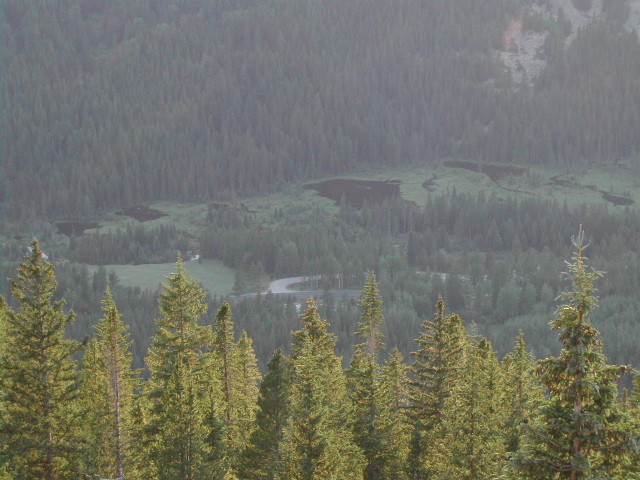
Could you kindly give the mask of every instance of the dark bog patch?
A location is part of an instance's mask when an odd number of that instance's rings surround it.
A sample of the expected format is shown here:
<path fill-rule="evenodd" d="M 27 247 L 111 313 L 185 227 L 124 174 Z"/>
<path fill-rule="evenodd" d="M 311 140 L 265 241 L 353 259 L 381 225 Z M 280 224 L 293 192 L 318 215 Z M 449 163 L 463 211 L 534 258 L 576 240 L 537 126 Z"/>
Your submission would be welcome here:
<path fill-rule="evenodd" d="M 628 197 L 619 195 L 613 194 L 609 192 L 600 191 L 603 199 L 610 202 L 616 206 L 626 206 L 634 204 L 634 200 Z"/>
<path fill-rule="evenodd" d="M 229 207 L 228 206 L 228 205 L 224 203 L 212 202 L 211 203 L 210 201 L 209 206 L 217 211 L 223 210 Z"/>
<path fill-rule="evenodd" d="M 158 210 L 144 206 L 136 206 L 132 207 L 129 207 L 115 213 L 117 214 L 130 217 L 140 222 L 144 222 L 153 220 L 167 216 L 167 214 Z"/>
<path fill-rule="evenodd" d="M 616 206 L 627 206 L 635 203 L 633 199 L 627 196 L 614 194 L 603 190 L 599 190 L 596 185 L 591 184 L 585 185 L 579 183 L 572 179 L 561 179 L 559 174 L 550 178 L 550 182 L 546 185 L 551 185 L 564 187 L 583 188 L 600 193 L 603 199 L 611 203 Z"/>
<path fill-rule="evenodd" d="M 446 161 L 443 166 L 454 168 L 460 168 L 480 173 L 483 173 L 490 177 L 492 181 L 498 181 L 509 176 L 518 176 L 523 175 L 527 171 L 525 168 L 513 166 L 507 166 L 491 164 L 480 164 L 472 162 L 462 161 Z"/>
<path fill-rule="evenodd" d="M 400 195 L 400 186 L 402 182 L 398 180 L 372 181 L 345 179 L 334 179 L 316 183 L 304 185 L 304 189 L 312 189 L 317 191 L 319 195 L 339 203 L 344 196 L 346 202 L 357 208 L 361 208 L 366 200 L 367 203 L 380 203 L 385 200 Z"/>
<path fill-rule="evenodd" d="M 560 175 L 556 175 L 550 178 L 550 182 L 545 185 L 551 185 L 564 187 L 575 186 L 580 186 L 580 185 L 570 180 L 560 178 Z"/>
<path fill-rule="evenodd" d="M 69 236 L 79 236 L 83 234 L 85 230 L 90 229 L 98 228 L 99 224 L 94 222 L 92 223 L 70 222 L 57 222 L 56 226 L 59 233 Z"/>
<path fill-rule="evenodd" d="M 431 192 L 436 185 L 437 176 L 434 173 L 431 178 L 426 180 L 422 183 L 422 187 L 427 190 Z"/>

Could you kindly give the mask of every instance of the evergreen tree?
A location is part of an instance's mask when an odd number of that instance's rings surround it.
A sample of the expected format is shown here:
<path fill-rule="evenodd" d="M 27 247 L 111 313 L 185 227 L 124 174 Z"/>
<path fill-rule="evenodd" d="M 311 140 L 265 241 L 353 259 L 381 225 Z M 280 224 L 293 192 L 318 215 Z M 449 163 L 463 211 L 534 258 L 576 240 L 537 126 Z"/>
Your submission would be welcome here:
<path fill-rule="evenodd" d="M 432 447 L 442 440 L 436 437 L 436 426 L 442 422 L 446 413 L 446 401 L 451 395 L 455 384 L 459 381 L 463 365 L 464 349 L 467 339 L 467 332 L 458 315 L 446 315 L 445 301 L 440 297 L 436 305 L 437 311 L 433 321 L 424 320 L 423 330 L 417 340 L 419 350 L 411 354 L 416 358 L 412 368 L 413 380 L 410 385 L 410 413 L 414 428 L 408 465 L 409 477 L 414 480 L 428 478 L 431 473 L 428 461 Z"/>
<path fill-rule="evenodd" d="M 640 375 L 636 373 L 633 383 L 633 389 L 626 401 L 626 407 L 628 412 L 632 419 L 632 423 L 636 432 L 640 430 Z M 631 459 L 628 470 L 625 474 L 629 479 L 637 480 L 640 479 L 640 450 L 632 453 Z"/>
<path fill-rule="evenodd" d="M 236 449 L 240 453 L 247 445 L 254 426 L 258 395 L 258 387 L 261 376 L 257 366 L 257 360 L 252 346 L 253 342 L 244 330 L 235 348 L 233 358 L 234 364 L 233 368 L 234 388 L 233 415 L 232 424 L 228 426 Z"/>
<path fill-rule="evenodd" d="M 131 451 L 132 447 L 130 435 L 132 410 L 134 405 L 134 391 L 138 386 L 137 372 L 132 370 L 131 342 L 129 338 L 128 328 L 122 321 L 110 288 L 108 286 L 102 303 L 103 317 L 97 326 L 98 336 L 90 342 L 83 364 L 83 390 L 82 399 L 84 418 L 87 423 L 87 434 L 89 438 L 84 438 L 87 445 L 83 454 L 83 461 L 90 466 L 90 472 L 111 478 L 122 478 L 131 476 Z"/>
<path fill-rule="evenodd" d="M 10 280 L 11 293 L 19 305 L 16 311 L 6 307 L 4 316 L 5 332 L 4 347 L 0 355 L 0 390 L 4 407 L 0 430 L 2 437 L 2 455 L 7 464 L 9 472 L 17 478 L 40 478 L 48 480 L 76 477 L 77 458 L 76 405 L 79 388 L 79 381 L 76 362 L 73 357 L 80 349 L 80 345 L 76 342 L 65 339 L 65 329 L 75 318 L 74 313 L 64 314 L 64 300 L 52 302 L 57 285 L 53 265 L 46 260 L 38 242 L 34 240 L 29 253 L 19 267 L 16 280 Z"/>
<path fill-rule="evenodd" d="M 305 327 L 293 333 L 293 349 L 291 360 L 293 367 L 293 382 L 290 399 L 290 419 L 285 427 L 279 447 L 279 459 L 276 480 L 323 480 L 330 479 L 353 480 L 362 478 L 365 461 L 359 448 L 355 444 L 347 423 L 352 413 L 346 389 L 346 381 L 341 364 L 341 359 L 335 355 L 336 337 L 328 332 L 328 324 L 320 318 L 315 302 L 311 298 L 301 319 Z"/>
<path fill-rule="evenodd" d="M 352 359 L 347 375 L 349 397 L 353 406 L 353 413 L 350 417 L 354 434 L 354 440 L 364 454 L 366 461 L 364 476 L 365 480 L 371 480 L 383 478 L 383 466 L 385 459 L 383 453 L 384 433 L 381 428 L 380 422 L 381 418 L 381 402 L 378 367 L 371 356 L 365 352 L 363 346 L 359 346 Z"/>
<path fill-rule="evenodd" d="M 239 457 L 242 451 L 247 444 L 250 433 L 250 426 L 254 418 L 257 395 L 257 382 L 259 378 L 255 356 L 249 337 L 243 333 L 242 348 L 234 342 L 234 327 L 231 307 L 228 302 L 224 302 L 216 316 L 214 348 L 219 358 L 218 367 L 218 377 L 221 383 L 222 409 L 227 435 L 226 440 L 228 448 L 229 464 L 233 470 L 238 466 Z"/>
<path fill-rule="evenodd" d="M 146 436 L 151 461 L 159 479 L 181 479 L 222 478 L 225 471 L 223 442 L 211 442 L 211 438 L 219 438 L 220 424 L 217 420 L 217 406 L 221 399 L 213 397 L 219 389 L 211 386 L 217 382 L 214 371 L 215 359 L 211 346 L 213 334 L 209 328 L 198 325 L 198 319 L 206 312 L 205 293 L 195 280 L 189 278 L 180 258 L 177 263 L 177 271 L 169 277 L 160 298 L 160 316 L 157 321 L 157 330 L 147 360 L 151 376 L 145 387 L 145 395 L 149 403 L 149 411 L 146 429 Z"/>
<path fill-rule="evenodd" d="M 402 353 L 395 347 L 392 351 L 387 361 L 383 366 L 380 385 L 381 409 L 380 430 L 384 432 L 384 441 L 382 451 L 384 457 L 382 478 L 401 480 L 406 479 L 406 466 L 408 458 L 411 433 L 411 426 L 407 415 L 408 405 L 408 391 L 409 381 L 407 375 L 409 368 L 404 361 Z"/>
<path fill-rule="evenodd" d="M 133 473 L 132 478 L 135 480 L 158 479 L 157 463 L 150 461 L 155 444 L 153 435 L 151 435 L 149 421 L 154 418 L 151 414 L 150 409 L 151 402 L 144 394 L 144 390 L 142 395 L 138 395 L 133 406 L 131 417 L 131 441 L 137 447 L 131 450 L 132 469 Z"/>
<path fill-rule="evenodd" d="M 255 424 L 255 428 L 243 453 L 238 472 L 240 478 L 248 480 L 274 480 L 276 473 L 276 468 L 278 457 L 278 446 L 282 439 L 283 430 L 288 419 L 289 413 L 288 397 L 291 386 L 291 366 L 287 358 L 278 350 L 277 350 L 267 366 L 267 372 L 261 384 L 258 401 L 258 409 Z"/>
<path fill-rule="evenodd" d="M 384 336 L 381 329 L 384 320 L 384 316 L 382 308 L 382 301 L 378 289 L 375 274 L 368 272 L 366 279 L 363 294 L 359 302 L 362 312 L 361 317 L 361 321 L 358 326 L 357 335 L 365 341 L 363 345 L 365 353 L 372 358 L 376 363 L 379 351 L 384 348 L 383 340 Z"/>
<path fill-rule="evenodd" d="M 228 302 L 224 302 L 216 314 L 214 347 L 220 359 L 220 370 L 224 400 L 225 418 L 227 425 L 231 425 L 233 405 L 233 374 L 232 370 L 233 356 L 235 349 L 234 336 L 231 307 Z"/>
<path fill-rule="evenodd" d="M 430 454 L 426 461 L 432 474 L 429 478 L 443 480 L 453 478 L 464 480 L 482 480 L 496 477 L 504 462 L 505 443 L 503 434 L 504 414 L 504 388 L 502 371 L 490 342 L 485 339 L 470 341 L 465 348 L 464 364 L 459 381 L 453 386 L 452 393 L 445 401 L 444 417 L 434 428 L 431 438 Z"/>
<path fill-rule="evenodd" d="M 380 386 L 380 367 L 377 362 L 378 353 L 380 349 L 384 348 L 381 326 L 383 319 L 382 302 L 377 288 L 376 279 L 374 273 L 368 273 L 363 294 L 360 300 L 361 318 L 356 334 L 365 342 L 357 346 L 347 374 L 349 396 L 353 405 L 352 425 L 355 443 L 361 448 L 367 461 L 364 478 L 368 480 L 380 479 L 384 477 L 385 464 L 388 460 L 384 451 L 385 445 L 391 442 L 391 438 L 385 438 L 389 431 L 384 431 L 382 423 L 382 398 Z"/>
<path fill-rule="evenodd" d="M 503 367 L 505 378 L 506 411 L 505 430 L 507 450 L 513 453 L 519 449 L 521 432 L 521 424 L 529 420 L 544 400 L 543 390 L 539 384 L 534 372 L 535 358 L 526 348 L 524 337 L 521 331 L 518 337 L 513 351 L 505 356 L 503 360 Z"/>
<path fill-rule="evenodd" d="M 555 318 L 551 323 L 552 329 L 559 331 L 563 348 L 559 356 L 545 359 L 538 362 L 537 371 L 551 398 L 539 410 L 539 419 L 527 428 L 520 450 L 513 458 L 509 468 L 519 479 L 570 479 L 607 478 L 629 471 L 630 453 L 635 448 L 637 436 L 628 425 L 628 419 L 618 402 L 617 380 L 629 367 L 606 364 L 598 332 L 588 320 L 588 315 L 597 305 L 594 282 L 602 274 L 586 266 L 584 234 L 581 229 L 577 236 L 571 239 L 576 250 L 567 268 L 573 289 L 561 295 L 566 302 L 557 309 Z"/>

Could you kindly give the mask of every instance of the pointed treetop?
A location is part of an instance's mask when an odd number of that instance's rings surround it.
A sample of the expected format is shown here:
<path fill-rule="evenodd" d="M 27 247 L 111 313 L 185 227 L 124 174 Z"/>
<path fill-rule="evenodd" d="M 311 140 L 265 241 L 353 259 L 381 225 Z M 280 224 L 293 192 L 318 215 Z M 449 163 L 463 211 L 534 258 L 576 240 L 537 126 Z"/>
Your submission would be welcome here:
<path fill-rule="evenodd" d="M 618 380 L 620 375 L 631 368 L 626 366 L 609 365 L 603 353 L 599 333 L 585 317 L 597 304 L 594 282 L 602 273 L 586 266 L 584 234 L 581 227 L 578 234 L 571 239 L 576 250 L 568 267 L 573 290 L 560 295 L 566 302 L 556 310 L 556 317 L 551 323 L 552 329 L 560 331 L 559 339 L 564 344 L 559 356 L 547 358 L 538 362 L 536 372 L 549 394 L 548 404 L 539 410 L 539 420 L 524 437 L 525 448 L 521 448 L 508 467 L 520 473 L 520 478 L 553 478 L 558 471 L 565 471 L 565 478 L 576 480 L 591 478 L 613 478 L 615 471 L 637 447 L 637 434 L 622 413 L 618 399 Z"/>
<path fill-rule="evenodd" d="M 307 307 L 304 313 L 300 317 L 300 321 L 304 322 L 304 327 L 297 331 L 293 332 L 293 356 L 300 354 L 305 345 L 320 343 L 325 344 L 329 348 L 334 348 L 336 341 L 335 335 L 329 333 L 328 328 L 329 324 L 320 317 L 317 305 L 313 297 L 307 299 Z"/>
<path fill-rule="evenodd" d="M 231 314 L 231 305 L 226 301 L 224 301 L 221 306 L 217 313 L 217 318 L 221 320 L 225 319 L 229 321 Z"/>
<path fill-rule="evenodd" d="M 580 323 L 586 320 L 588 313 L 596 308 L 598 304 L 596 293 L 595 281 L 604 274 L 603 273 L 585 265 L 587 258 L 584 254 L 584 250 L 590 245 L 584 241 L 585 236 L 581 225 L 578 234 L 570 238 L 576 250 L 570 261 L 566 262 L 569 271 L 564 274 L 571 280 L 572 289 L 561 294 L 559 298 L 567 303 L 560 306 L 556 312 L 556 318 L 550 323 L 553 329 L 557 330 L 569 327 L 572 322 L 576 321 Z"/>
<path fill-rule="evenodd" d="M 318 309 L 317 304 L 314 297 L 310 297 L 306 302 L 307 306 L 304 312 L 300 317 L 300 321 L 301 321 L 307 325 L 310 325 L 318 322 L 318 320 L 321 320 L 318 313 Z"/>
<path fill-rule="evenodd" d="M 361 337 L 365 343 L 359 346 L 363 348 L 367 355 L 376 361 L 379 350 L 384 348 L 383 340 L 384 336 L 381 330 L 381 326 L 384 321 L 384 316 L 382 308 L 382 302 L 377 285 L 375 274 L 368 271 L 366 278 L 363 294 L 360 300 L 359 304 L 362 310 L 361 321 L 358 325 L 357 335 Z"/>

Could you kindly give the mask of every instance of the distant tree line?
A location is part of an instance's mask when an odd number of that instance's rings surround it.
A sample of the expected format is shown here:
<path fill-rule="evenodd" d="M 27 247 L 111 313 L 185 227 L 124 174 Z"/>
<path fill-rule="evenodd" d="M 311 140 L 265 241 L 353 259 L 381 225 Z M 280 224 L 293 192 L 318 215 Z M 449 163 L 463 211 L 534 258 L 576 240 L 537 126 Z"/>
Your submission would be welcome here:
<path fill-rule="evenodd" d="M 147 376 L 133 368 L 132 341 L 109 285 L 101 299 L 101 315 L 92 335 L 85 343 L 68 339 L 65 332 L 77 315 L 53 296 L 58 286 L 53 267 L 35 240 L 10 283 L 13 307 L 0 296 L 0 475 L 6 479 L 39 478 L 54 480 L 86 477 L 148 479 L 352 479 L 356 480 L 445 478 L 534 480 L 608 478 L 618 480 L 634 478 L 640 467 L 640 401 L 638 381 L 631 392 L 621 396 L 616 382 L 632 368 L 608 363 L 598 331 L 591 325 L 590 314 L 597 309 L 596 283 L 602 273 L 591 268 L 584 252 L 588 246 L 582 229 L 572 240 L 574 252 L 566 272 L 571 285 L 563 290 L 551 327 L 562 343 L 558 355 L 535 361 L 520 333 L 511 352 L 500 361 L 490 341 L 467 329 L 458 315 L 449 313 L 441 296 L 436 303 L 434 316 L 419 328 L 409 364 L 396 347 L 385 353 L 385 309 L 374 274 L 367 274 L 357 322 L 351 326 L 358 340 L 347 369 L 336 352 L 337 339 L 312 298 L 301 311 L 288 356 L 276 348 L 262 376 L 259 371 L 251 337 L 235 328 L 230 303 L 221 303 L 212 322 L 203 321 L 208 308 L 204 290 L 187 274 L 180 258 L 161 291 L 153 336 L 145 358 Z"/>
<path fill-rule="evenodd" d="M 570 246 L 565 240 L 582 224 L 593 240 L 590 257 L 596 267 L 608 273 L 600 282 L 601 306 L 591 317 L 605 339 L 605 352 L 615 363 L 640 365 L 640 347 L 633 339 L 640 333 L 637 320 L 640 306 L 636 293 L 640 287 L 638 260 L 638 213 L 631 209 L 586 206 L 572 209 L 553 201 L 535 198 L 498 200 L 490 196 L 453 193 L 433 196 L 424 209 L 398 201 L 366 205 L 361 210 L 343 204 L 337 214 L 324 207 L 282 207 L 272 215 L 257 215 L 238 205 L 212 209 L 201 239 L 189 239 L 188 248 L 237 268 L 235 287 L 237 293 L 264 291 L 260 278 L 323 275 L 319 288 L 338 288 L 337 274 L 346 288 L 361 288 L 364 271 L 376 271 L 388 318 L 383 328 L 388 340 L 407 356 L 412 349 L 414 333 L 442 293 L 450 306 L 491 341 L 501 356 L 511 349 L 510 339 L 523 330 L 534 353 L 540 357 L 557 353 L 557 341 L 547 327 L 547 314 L 562 289 L 562 260 L 570 255 Z M 84 339 L 101 316 L 99 300 L 108 282 L 125 318 L 131 319 L 135 367 L 141 367 L 153 328 L 158 293 L 120 286 L 117 277 L 101 267 L 91 273 L 87 267 L 60 262 L 57 271 L 61 294 L 81 317 L 69 330 L 75 339 Z M 66 246 L 56 245 L 57 235 L 46 237 L 47 251 L 55 258 L 73 258 L 73 251 L 84 252 L 86 260 L 101 263 L 134 249 L 141 260 L 174 259 L 184 235 L 168 228 L 166 242 L 155 228 L 141 234 L 136 228 L 102 235 L 79 237 Z M 275 347 L 288 353 L 289 333 L 297 323 L 295 300 L 264 295 L 235 304 L 236 324 L 258 340 L 255 345 L 260 367 L 264 369 Z M 319 303 L 322 314 L 338 337 L 337 352 L 348 361 L 354 353 L 355 337 L 351 327 L 359 315 L 356 303 L 336 300 L 329 295 Z M 9 242 L 4 251 L 6 259 L 17 259 L 23 254 Z M 13 274 L 15 263 L 0 264 L 5 279 Z M 207 297 L 210 313 L 224 299 Z M 0 293 L 10 296 L 5 284 L 0 284 Z"/>
<path fill-rule="evenodd" d="M 87 234 L 80 237 L 71 237 L 68 255 L 69 260 L 79 263 L 99 265 L 118 264 L 134 264 L 165 263 L 174 261 L 176 252 L 185 252 L 189 250 L 191 242 L 187 233 L 171 225 L 163 225 L 153 228 L 141 226 L 133 227 L 129 225 L 124 229 L 118 229 L 102 234 Z"/>
<path fill-rule="evenodd" d="M 547 19 L 530 10 L 534 0 L 428 0 L 343 1 L 165 0 L 125 1 L 75 0 L 59 3 L 48 0 L 8 0 L 2 3 L 3 61 L 3 116 L 0 191 L 4 214 L 13 219 L 84 217 L 103 211 L 158 199 L 189 200 L 228 199 L 240 194 L 272 191 L 290 182 L 372 166 L 416 164 L 453 157 L 496 162 L 563 165 L 598 161 L 633 160 L 640 147 L 637 125 L 640 121 L 640 43 L 623 26 L 629 7 L 625 0 L 605 2 L 605 17 L 582 30 L 567 47 L 566 19 Z M 548 65 L 533 87 L 514 85 L 497 56 L 507 22 L 521 16 L 529 27 L 549 32 L 541 53 Z"/>

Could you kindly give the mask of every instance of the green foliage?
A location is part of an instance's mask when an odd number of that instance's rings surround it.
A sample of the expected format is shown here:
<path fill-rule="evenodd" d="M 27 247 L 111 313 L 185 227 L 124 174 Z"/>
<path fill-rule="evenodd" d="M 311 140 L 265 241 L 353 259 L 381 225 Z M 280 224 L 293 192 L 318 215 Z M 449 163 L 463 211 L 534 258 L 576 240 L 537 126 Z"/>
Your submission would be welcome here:
<path fill-rule="evenodd" d="M 409 368 L 405 363 L 403 355 L 396 347 L 392 351 L 387 361 L 382 368 L 380 386 L 381 408 L 379 424 L 384 436 L 381 455 L 383 457 L 382 466 L 383 473 L 380 478 L 403 480 L 407 478 L 406 473 L 406 467 L 408 459 L 411 433 L 411 426 L 407 414 L 407 410 L 409 406 L 408 397 L 409 382 L 408 375 Z"/>
<path fill-rule="evenodd" d="M 452 314 L 447 316 L 444 300 L 439 298 L 434 321 L 424 320 L 423 329 L 417 340 L 419 350 L 411 354 L 416 358 L 412 367 L 413 379 L 410 390 L 410 414 L 414 429 L 411 445 L 411 450 L 408 468 L 410 478 L 415 479 L 427 478 L 432 472 L 430 458 L 433 451 L 443 439 L 438 433 L 436 427 L 444 421 L 446 414 L 447 400 L 452 394 L 462 375 L 464 366 L 464 356 L 467 333 L 459 316 Z"/>
<path fill-rule="evenodd" d="M 360 300 L 359 305 L 362 310 L 361 321 L 358 326 L 357 334 L 365 343 L 361 346 L 374 363 L 376 363 L 379 351 L 384 348 L 383 337 L 381 329 L 384 318 L 382 307 L 382 301 L 378 289 L 375 274 L 368 272 L 366 279 L 363 294 Z"/>
<path fill-rule="evenodd" d="M 564 346 L 559 355 L 535 363 L 521 335 L 501 366 L 490 341 L 477 335 L 469 340 L 460 316 L 447 314 L 441 297 L 433 321 L 424 321 L 411 369 L 396 346 L 385 363 L 379 364 L 382 330 L 391 341 L 401 338 L 389 325 L 401 318 L 399 307 L 420 298 L 424 302 L 447 283 L 440 274 L 403 272 L 395 248 L 381 252 L 380 283 L 370 274 L 362 297 L 359 333 L 365 342 L 357 347 L 345 376 L 342 358 L 336 355 L 338 341 L 312 299 L 300 318 L 304 326 L 294 333 L 290 358 L 277 351 L 258 390 L 260 378 L 252 339 L 245 330 L 236 343 L 230 303 L 223 302 L 216 315 L 215 329 L 199 325 L 208 313 L 204 290 L 187 273 L 181 259 L 161 292 L 156 332 L 147 359 L 150 376 L 142 385 L 142 395 L 133 394 L 140 384 L 132 365 L 132 344 L 103 269 L 90 278 L 85 269 L 69 268 L 82 293 L 70 297 L 83 312 L 90 311 L 91 292 L 107 289 L 95 338 L 90 341 L 80 371 L 72 358 L 80 344 L 65 339 L 64 332 L 75 316 L 63 312 L 64 301 L 53 301 L 57 281 L 36 241 L 11 284 L 14 300 L 12 307 L 0 296 L 0 478 L 76 478 L 81 475 L 155 479 L 359 479 L 559 479 L 635 479 L 638 469 L 639 387 L 618 401 L 618 377 L 631 368 L 608 365 L 598 332 L 589 321 L 597 315 L 607 318 L 633 311 L 637 302 L 609 296 L 596 311 L 595 282 L 601 274 L 587 267 L 583 231 L 573 241 L 577 251 L 567 267 L 573 288 L 560 297 L 564 300 L 551 324 Z M 499 259 L 490 253 L 462 252 L 459 259 L 444 249 L 430 248 L 447 239 L 424 238 L 430 254 L 419 256 L 420 235 L 412 235 L 415 262 L 428 257 L 442 267 L 461 270 L 458 262 L 468 267 L 469 277 L 458 276 L 464 292 L 482 292 L 464 283 L 477 282 L 499 297 L 500 288 L 508 284 L 520 293 L 516 308 L 540 319 L 554 291 L 547 283 L 555 257 L 549 250 L 520 257 L 529 239 L 513 236 L 507 224 L 495 223 L 501 239 L 514 238 L 514 259 Z M 279 301 L 271 294 L 234 305 L 241 326 L 248 312 L 264 320 L 260 332 L 278 332 L 292 328 L 286 322 L 296 313 L 294 299 Z M 322 307 L 342 337 L 343 352 L 358 320 L 358 305 L 354 300 L 336 304 L 329 296 Z M 130 295 L 125 306 L 147 298 L 116 287 L 113 292 Z M 608 245 L 614 249 L 633 234 L 614 234 Z M 385 299 L 387 323 L 382 324 L 382 295 Z M 520 324 L 506 319 L 502 332 Z M 618 223 L 611 221 L 610 232 L 617 231 Z"/>
<path fill-rule="evenodd" d="M 230 433 L 229 440 L 229 446 L 233 448 L 238 452 L 236 456 L 240 454 L 247 446 L 254 427 L 257 406 L 258 392 L 258 385 L 261 379 L 260 373 L 257 367 L 257 362 L 252 345 L 253 341 L 244 330 L 234 350 L 233 355 L 232 376 L 234 393 L 232 397 L 232 415 L 231 422 L 227 427 Z"/>
<path fill-rule="evenodd" d="M 229 303 L 224 302 L 216 314 L 214 345 L 215 350 L 220 360 L 219 367 L 219 375 L 221 379 L 224 402 L 224 411 L 225 421 L 228 426 L 232 423 L 234 403 L 233 368 L 233 357 L 235 349 L 234 336 L 231 307 Z M 229 436 L 228 439 L 231 444 L 231 433 L 228 432 Z"/>
<path fill-rule="evenodd" d="M 406 386 L 406 369 L 403 364 L 401 355 L 396 349 L 389 365 L 383 369 L 378 363 L 379 350 L 384 348 L 381 328 L 383 320 L 382 303 L 374 274 L 368 272 L 363 293 L 359 303 L 362 311 L 357 334 L 365 342 L 357 346 L 347 373 L 348 391 L 353 407 L 351 423 L 355 442 L 361 449 L 366 459 L 364 474 L 366 480 L 393 478 L 402 478 L 402 465 L 405 445 L 402 428 L 404 412 L 400 412 L 400 406 L 405 402 Z"/>
<path fill-rule="evenodd" d="M 135 399 L 134 391 L 140 388 L 139 372 L 132 370 L 132 360 L 130 335 L 127 326 L 123 323 L 112 294 L 111 290 L 108 286 L 102 305 L 104 316 L 96 327 L 98 336 L 90 342 L 84 359 L 82 372 L 83 384 L 81 397 L 83 410 L 87 413 L 82 417 L 85 424 L 85 445 L 82 458 L 87 470 L 87 474 L 113 478 L 135 477 L 132 451 L 135 447 L 131 438 L 132 418 Z"/>
<path fill-rule="evenodd" d="M 528 423 L 544 400 L 543 390 L 534 372 L 535 357 L 527 350 L 523 334 L 519 334 L 513 351 L 504 357 L 502 366 L 504 371 L 506 407 L 505 418 L 505 435 L 508 452 L 514 452 L 519 449 L 522 432 L 521 423 Z"/>
<path fill-rule="evenodd" d="M 2 164 L 5 211 L 15 220 L 40 216 L 78 216 L 167 197 L 175 200 L 228 199 L 238 194 L 277 189 L 287 182 L 379 165 L 416 164 L 426 158 L 478 158 L 489 161 L 560 165 L 620 157 L 633 158 L 640 146 L 636 130 L 640 98 L 635 80 L 640 72 L 638 39 L 621 27 L 629 16 L 628 1 L 604 1 L 602 20 L 584 28 L 567 47 L 564 20 L 553 21 L 532 13 L 526 2 L 502 0 L 461 0 L 454 5 L 442 1 L 385 0 L 378 3 L 292 0 L 264 3 L 241 0 L 145 3 L 70 1 L 63 6 L 41 0 L 5 0 L 3 97 L 7 114 Z M 506 47 L 501 42 L 508 21 L 524 16 L 525 27 L 549 34 L 541 55 L 548 64 L 533 88 L 514 88 L 495 52 Z M 574 0 L 585 9 L 591 0 Z"/>
<path fill-rule="evenodd" d="M 457 478 L 469 480 L 480 480 L 496 477 L 504 463 L 505 442 L 504 437 L 505 402 L 503 373 L 490 343 L 485 339 L 473 340 L 465 346 L 463 367 L 459 380 L 453 385 L 451 395 L 446 398 L 442 419 L 434 428 L 431 438 L 430 454 L 426 461 L 432 474 L 430 478 L 440 479 Z"/>
<path fill-rule="evenodd" d="M 315 302 L 311 299 L 301 317 L 304 327 L 293 333 L 293 351 L 291 357 L 293 368 L 293 381 L 290 397 L 290 418 L 284 429 L 279 448 L 277 480 L 318 480 L 330 478 L 362 479 L 365 461 L 360 449 L 354 444 L 352 434 L 348 427 L 348 422 L 352 413 L 347 393 L 346 382 L 340 359 L 334 353 L 336 338 L 327 331 L 329 325 L 320 318 Z"/>
<path fill-rule="evenodd" d="M 16 279 L 10 281 L 12 295 L 19 306 L 16 310 L 3 306 L 4 334 L 3 348 L 0 358 L 0 390 L 3 408 L 0 429 L 2 436 L 2 455 L 10 473 L 18 478 L 44 478 L 50 480 L 76 477 L 78 436 L 76 422 L 79 381 L 76 362 L 73 357 L 80 349 L 79 343 L 65 338 L 65 329 L 75 318 L 74 313 L 64 314 L 64 301 L 52 301 L 57 285 L 52 264 L 46 260 L 38 242 L 34 240 L 28 254 L 20 265 Z"/>
<path fill-rule="evenodd" d="M 538 363 L 537 372 L 550 397 L 539 410 L 539 418 L 526 428 L 520 451 L 514 456 L 510 467 L 520 478 L 541 479 L 569 478 L 573 480 L 580 479 L 608 477 L 624 473 L 628 465 L 630 454 L 635 449 L 637 433 L 633 432 L 618 400 L 617 379 L 630 368 L 607 364 L 597 330 L 591 324 L 588 315 L 597 305 L 595 281 L 602 274 L 586 265 L 584 234 L 582 230 L 572 240 L 576 250 L 567 268 L 573 289 L 562 294 L 565 303 L 557 309 L 555 318 L 551 323 L 552 329 L 560 332 L 559 337 L 563 345 L 560 355 L 542 360 Z"/>
<path fill-rule="evenodd" d="M 379 372 L 379 367 L 370 353 L 366 353 L 361 345 L 356 350 L 347 373 L 347 381 L 349 395 L 353 408 L 351 419 L 354 437 L 354 441 L 362 451 L 367 462 L 363 476 L 367 480 L 383 478 L 383 471 L 385 460 L 383 445 L 387 440 L 381 428 L 381 398 Z"/>
<path fill-rule="evenodd" d="M 238 470 L 238 478 L 250 480 L 271 480 L 275 478 L 278 459 L 278 447 L 282 439 L 283 431 L 289 417 L 290 406 L 288 401 L 292 378 L 292 367 L 287 358 L 277 349 L 267 367 L 267 372 L 261 384 L 257 403 L 258 409 L 256 415 L 255 428 L 243 453 Z"/>
<path fill-rule="evenodd" d="M 132 227 L 128 224 L 125 230 L 118 229 L 104 234 L 93 234 L 83 235 L 79 240 L 72 236 L 69 254 L 71 260 L 77 262 L 98 265 L 121 264 L 131 264 L 135 265 L 164 263 L 172 261 L 178 251 L 185 252 L 190 249 L 190 243 L 185 232 L 180 231 L 173 225 L 161 225 L 155 228 L 146 228 L 142 226 Z"/>
<path fill-rule="evenodd" d="M 206 312 L 207 305 L 203 302 L 205 293 L 195 280 L 188 276 L 180 258 L 177 263 L 177 272 L 169 277 L 160 298 L 160 316 L 157 321 L 157 329 L 147 361 L 151 375 L 145 386 L 144 393 L 148 403 L 148 418 L 144 433 L 144 442 L 158 479 L 182 478 L 195 480 L 201 478 L 223 478 L 226 470 L 225 445 L 218 432 L 223 428 L 219 417 L 218 405 L 223 401 L 220 396 L 215 373 L 217 361 L 212 349 L 213 334 L 210 328 L 198 325 L 198 318 Z"/>

